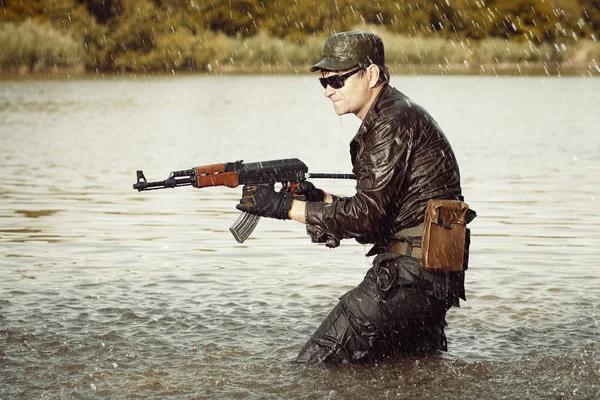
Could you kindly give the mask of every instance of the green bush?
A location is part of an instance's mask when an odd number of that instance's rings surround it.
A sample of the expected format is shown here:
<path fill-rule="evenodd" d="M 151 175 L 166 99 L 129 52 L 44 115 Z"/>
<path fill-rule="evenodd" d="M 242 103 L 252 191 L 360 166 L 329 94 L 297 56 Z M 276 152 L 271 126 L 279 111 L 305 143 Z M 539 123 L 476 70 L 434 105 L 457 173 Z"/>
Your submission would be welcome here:
<path fill-rule="evenodd" d="M 24 66 L 31 72 L 58 67 L 65 67 L 82 64 L 83 46 L 70 36 L 61 33 L 53 28 L 40 25 L 30 21 L 26 21 L 20 24 L 10 23 L 0 23 L 0 69 L 17 69 Z"/>
<path fill-rule="evenodd" d="M 192 54 L 193 65 L 197 70 L 204 71 L 211 71 L 224 65 L 232 64 L 231 53 L 238 40 L 233 39 L 221 33 L 214 33 L 208 31 L 199 33 L 193 47 Z"/>
<path fill-rule="evenodd" d="M 180 31 L 158 36 L 153 41 L 153 47 L 148 51 L 131 51 L 120 54 L 115 60 L 115 65 L 122 70 L 126 70 L 156 72 L 186 69 L 195 69 L 193 54 L 194 45 L 197 39 L 186 30 Z"/>

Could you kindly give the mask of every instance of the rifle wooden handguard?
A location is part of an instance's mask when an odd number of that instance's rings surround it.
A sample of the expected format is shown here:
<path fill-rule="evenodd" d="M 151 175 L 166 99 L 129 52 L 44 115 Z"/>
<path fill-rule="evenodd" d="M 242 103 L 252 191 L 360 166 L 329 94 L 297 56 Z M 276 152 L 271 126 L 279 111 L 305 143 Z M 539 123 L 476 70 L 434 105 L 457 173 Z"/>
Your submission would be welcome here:
<path fill-rule="evenodd" d="M 224 164 L 215 164 L 211 165 L 196 167 L 197 184 L 197 188 L 217 186 L 226 186 L 232 188 L 236 188 L 239 184 L 238 176 L 237 172 L 225 172 L 225 168 Z"/>

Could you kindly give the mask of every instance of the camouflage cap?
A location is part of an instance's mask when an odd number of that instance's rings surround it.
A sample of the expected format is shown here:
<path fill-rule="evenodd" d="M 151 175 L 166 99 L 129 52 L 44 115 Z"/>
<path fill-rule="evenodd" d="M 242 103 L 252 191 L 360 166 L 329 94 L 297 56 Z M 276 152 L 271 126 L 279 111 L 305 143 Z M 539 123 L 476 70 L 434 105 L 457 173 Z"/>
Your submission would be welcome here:
<path fill-rule="evenodd" d="M 380 37 L 373 33 L 357 31 L 351 31 L 334 34 L 328 38 L 324 45 L 322 60 L 310 68 L 311 72 L 322 70 L 345 70 L 353 67 L 360 63 L 369 65 L 372 64 L 385 65 L 384 48 L 383 43 Z"/>

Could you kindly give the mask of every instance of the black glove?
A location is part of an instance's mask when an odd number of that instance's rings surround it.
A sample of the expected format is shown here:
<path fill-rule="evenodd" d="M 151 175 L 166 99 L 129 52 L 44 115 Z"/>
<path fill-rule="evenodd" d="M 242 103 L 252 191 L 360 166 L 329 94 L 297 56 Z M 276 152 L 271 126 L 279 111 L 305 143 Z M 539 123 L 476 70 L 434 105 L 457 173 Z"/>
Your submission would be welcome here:
<path fill-rule="evenodd" d="M 277 193 L 271 185 L 244 185 L 242 192 L 242 198 L 236 208 L 241 211 L 260 216 L 279 219 L 289 219 L 288 213 L 292 204 L 293 197 L 288 190 L 283 190 Z"/>
<path fill-rule="evenodd" d="M 299 195 L 303 195 L 307 201 L 312 202 L 323 202 L 325 195 L 324 191 L 315 187 L 311 182 L 307 181 L 303 181 L 297 185 L 294 189 L 294 194 Z"/>
<path fill-rule="evenodd" d="M 307 224 L 306 226 L 306 230 L 311 239 L 312 243 L 326 243 L 327 248 L 334 248 L 339 246 L 340 240 L 334 237 L 328 235 L 315 226 Z"/>

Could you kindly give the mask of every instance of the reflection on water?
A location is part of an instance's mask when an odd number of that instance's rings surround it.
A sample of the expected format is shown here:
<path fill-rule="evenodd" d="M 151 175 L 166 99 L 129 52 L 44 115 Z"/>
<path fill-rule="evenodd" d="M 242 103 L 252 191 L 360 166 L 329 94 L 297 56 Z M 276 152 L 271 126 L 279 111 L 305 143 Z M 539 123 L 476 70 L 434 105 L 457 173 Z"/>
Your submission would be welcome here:
<path fill-rule="evenodd" d="M 393 84 L 429 109 L 448 134 L 460 162 L 465 199 L 480 215 L 473 223 L 471 266 L 467 275 L 467 302 L 448 313 L 449 352 L 442 356 L 373 367 L 303 368 L 289 362 L 341 295 L 358 283 L 369 266 L 365 247 L 348 241 L 334 250 L 310 243 L 299 223 L 263 219 L 250 239 L 238 245 L 227 230 L 237 217 L 238 190 L 224 188 L 180 189 L 141 193 L 132 190 L 136 170 L 143 169 L 150 180 L 164 179 L 171 170 L 242 159 L 248 162 L 298 156 L 314 172 L 349 172 L 348 144 L 358 124 L 352 117 L 337 118 L 313 76 L 207 77 L 86 80 L 67 82 L 0 82 L 0 161 L 3 169 L 0 202 L 0 398 L 74 397 L 309 398 L 481 397 L 593 398 L 600 396 L 599 332 L 600 258 L 598 191 L 600 180 L 597 99 L 598 79 L 566 78 L 393 77 Z M 352 181 L 320 181 L 317 185 L 343 195 L 353 193 Z"/>

